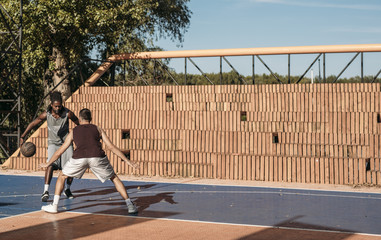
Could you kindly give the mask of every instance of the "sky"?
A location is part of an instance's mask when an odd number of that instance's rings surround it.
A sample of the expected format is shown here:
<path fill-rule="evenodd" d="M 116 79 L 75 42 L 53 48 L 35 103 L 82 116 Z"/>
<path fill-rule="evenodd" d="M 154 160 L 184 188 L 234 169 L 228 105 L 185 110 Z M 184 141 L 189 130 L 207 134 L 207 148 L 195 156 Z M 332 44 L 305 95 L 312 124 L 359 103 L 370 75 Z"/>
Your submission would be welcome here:
<path fill-rule="evenodd" d="M 190 26 L 185 34 L 183 43 L 173 42 L 168 39 L 160 40 L 155 43 L 166 51 L 181 50 L 274 47 L 355 44 L 368 44 L 381 43 L 381 0 L 375 0 L 240 0 L 190 0 L 188 5 L 192 13 L 190 21 Z M 338 75 L 355 55 L 353 52 L 344 54 L 326 54 L 326 75 Z M 291 75 L 301 75 L 318 55 L 291 55 Z M 364 75 L 375 75 L 381 68 L 381 53 L 364 53 Z M 287 56 L 282 55 L 263 56 L 263 61 L 275 72 L 285 75 L 287 74 Z M 241 75 L 252 75 L 252 57 L 229 57 L 228 60 Z M 208 73 L 219 72 L 219 58 L 198 58 L 193 59 L 202 70 Z M 355 59 L 342 76 L 347 77 L 360 75 L 360 56 Z M 172 59 L 170 66 L 179 72 L 184 72 L 184 59 Z M 269 74 L 268 70 L 256 59 L 255 64 L 255 73 L 260 74 L 265 73 Z M 189 62 L 187 73 L 200 73 Z M 312 68 L 312 72 L 316 76 L 319 70 L 319 60 Z M 223 71 L 231 71 L 230 67 L 224 63 Z"/>

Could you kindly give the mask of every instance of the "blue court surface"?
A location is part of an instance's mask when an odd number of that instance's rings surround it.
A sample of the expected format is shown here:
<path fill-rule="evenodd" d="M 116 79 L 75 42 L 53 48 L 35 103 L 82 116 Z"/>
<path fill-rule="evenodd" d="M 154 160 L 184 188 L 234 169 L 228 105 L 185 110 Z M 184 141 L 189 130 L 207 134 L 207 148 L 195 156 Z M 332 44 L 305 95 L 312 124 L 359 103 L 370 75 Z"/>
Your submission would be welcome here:
<path fill-rule="evenodd" d="M 271 226 L 279 228 L 296 229 L 309 229 L 327 231 L 381 235 L 381 194 L 373 193 L 345 192 L 253 187 L 189 184 L 127 181 L 123 181 L 131 198 L 135 203 L 139 210 L 137 217 L 148 218 L 159 218 L 192 221 L 239 224 L 261 226 Z M 94 179 L 75 179 L 71 188 L 75 198 L 71 200 L 62 195 L 58 211 L 120 215 L 128 215 L 124 201 L 116 191 L 111 181 L 104 183 Z M 40 210 L 43 204 L 40 199 L 44 181 L 43 177 L 26 176 L 0 175 L 0 220 L 8 217 Z M 51 196 L 49 204 L 53 196 L 56 178 L 53 179 L 50 189 Z"/>

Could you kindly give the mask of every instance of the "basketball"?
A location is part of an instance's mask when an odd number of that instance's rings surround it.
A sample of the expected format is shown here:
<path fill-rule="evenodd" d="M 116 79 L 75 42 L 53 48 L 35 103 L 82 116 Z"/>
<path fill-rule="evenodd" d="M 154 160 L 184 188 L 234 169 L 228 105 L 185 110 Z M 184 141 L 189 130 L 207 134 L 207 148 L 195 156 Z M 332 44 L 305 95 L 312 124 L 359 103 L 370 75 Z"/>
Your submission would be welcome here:
<path fill-rule="evenodd" d="M 21 153 L 26 157 L 31 157 L 35 154 L 36 150 L 36 145 L 31 142 L 27 142 L 23 144 L 20 149 Z"/>

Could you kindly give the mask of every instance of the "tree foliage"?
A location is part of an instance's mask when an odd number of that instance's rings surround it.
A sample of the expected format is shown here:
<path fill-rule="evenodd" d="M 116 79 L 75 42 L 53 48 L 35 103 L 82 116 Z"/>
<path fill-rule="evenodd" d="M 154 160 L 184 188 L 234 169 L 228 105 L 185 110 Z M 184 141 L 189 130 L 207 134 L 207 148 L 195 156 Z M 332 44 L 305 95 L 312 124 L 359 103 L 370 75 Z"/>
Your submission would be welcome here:
<path fill-rule="evenodd" d="M 187 5 L 190 0 L 110 0 L 106 1 L 92 0 L 23 0 L 23 66 L 25 86 L 30 84 L 37 88 L 38 93 L 46 92 L 68 74 L 70 68 L 81 59 L 85 58 L 96 52 L 100 59 L 104 59 L 113 54 L 128 52 L 145 51 L 159 48 L 153 45 L 153 40 L 167 37 L 174 41 L 182 42 L 185 33 L 190 23 L 191 12 Z M 8 0 L 0 0 L 0 4 L 18 21 L 20 4 L 18 1 Z M 71 94 L 70 86 L 79 84 L 72 84 L 67 80 L 60 89 L 66 97 Z M 0 23 L 1 29 L 5 26 Z M 85 74 L 82 78 L 88 78 Z M 84 73 L 88 74 L 89 70 Z"/>
<path fill-rule="evenodd" d="M 180 44 L 190 23 L 191 12 L 188 6 L 189 0 L 109 0 L 105 1 L 91 0 L 23 0 L 23 42 L 22 64 L 23 68 L 22 83 L 23 98 L 22 99 L 23 113 L 21 121 L 22 126 L 31 121 L 42 97 L 54 86 L 59 82 L 64 81 L 57 89 L 61 91 L 65 99 L 90 76 L 97 66 L 94 62 L 86 62 L 69 79 L 64 79 L 72 68 L 82 59 L 90 57 L 96 53 L 98 58 L 104 59 L 113 54 L 129 52 L 146 51 L 159 48 L 152 43 L 159 38 L 168 38 Z M 20 1 L 10 0 L 0 0 L 0 5 L 10 16 L 6 21 L 0 20 L 0 32 L 8 31 L 5 22 L 15 25 L 20 25 Z M 14 60 L 3 56 L 9 45 L 9 37 L 1 33 L 0 38 L 1 62 L 0 76 L 4 76 L 7 70 L 11 70 Z M 14 97 L 14 92 L 11 88 L 17 89 L 17 75 L 11 75 L 9 85 L 6 90 L 0 93 L 1 98 Z"/>

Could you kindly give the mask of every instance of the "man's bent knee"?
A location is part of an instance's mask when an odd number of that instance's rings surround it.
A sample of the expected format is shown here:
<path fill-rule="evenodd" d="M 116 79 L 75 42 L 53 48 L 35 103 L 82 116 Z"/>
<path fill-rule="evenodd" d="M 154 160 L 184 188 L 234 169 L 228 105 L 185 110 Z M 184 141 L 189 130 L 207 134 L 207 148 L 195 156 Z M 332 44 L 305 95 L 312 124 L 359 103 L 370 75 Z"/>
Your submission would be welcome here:
<path fill-rule="evenodd" d="M 69 177 L 67 176 L 61 172 L 60 173 L 58 177 L 62 179 L 66 179 Z"/>

